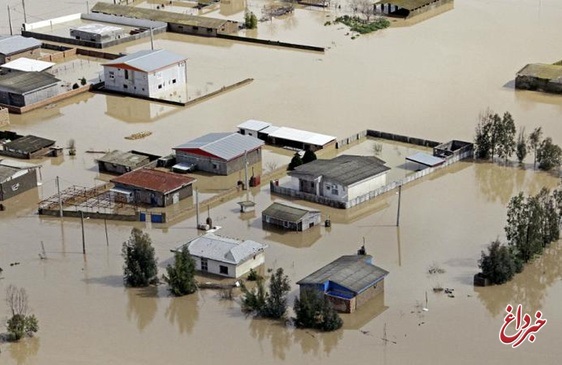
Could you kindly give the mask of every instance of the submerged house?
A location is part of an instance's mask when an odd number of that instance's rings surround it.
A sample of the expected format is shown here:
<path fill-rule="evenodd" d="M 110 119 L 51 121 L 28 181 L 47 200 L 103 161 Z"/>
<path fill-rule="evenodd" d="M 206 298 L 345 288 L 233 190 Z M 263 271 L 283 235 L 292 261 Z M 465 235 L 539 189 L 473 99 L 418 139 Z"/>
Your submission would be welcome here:
<path fill-rule="evenodd" d="M 297 231 L 304 231 L 312 227 L 321 223 L 321 213 L 319 210 L 315 210 L 290 204 L 275 202 L 262 212 L 262 222 L 268 224 L 279 227 L 286 230 Z"/>
<path fill-rule="evenodd" d="M 44 156 L 50 153 L 51 149 L 55 144 L 56 141 L 32 135 L 23 136 L 9 131 L 4 131 L 0 133 L 0 154 L 7 156 L 24 159 L 32 159 Z"/>
<path fill-rule="evenodd" d="M 97 160 L 99 173 L 111 173 L 120 175 L 131 171 L 135 169 L 146 165 L 153 161 L 157 160 L 160 156 L 151 155 L 146 153 L 142 153 L 137 151 L 131 151 L 125 152 L 117 150 L 109 152 Z"/>
<path fill-rule="evenodd" d="M 56 78 L 52 75 L 46 72 L 26 72 L 9 69 L 0 69 L 0 104 L 4 104 L 8 106 L 23 107 L 49 99 L 59 94 L 60 84 L 60 80 Z"/>
<path fill-rule="evenodd" d="M 146 168 L 140 168 L 110 180 L 115 186 L 110 191 L 115 200 L 125 202 L 137 204 L 146 204 L 157 207 L 165 207 L 177 203 L 181 200 L 192 196 L 193 190 L 192 184 L 197 180 L 189 177 L 169 172 Z"/>
<path fill-rule="evenodd" d="M 183 56 L 164 50 L 142 50 L 129 55 L 118 58 L 103 64 L 104 73 L 105 89 L 121 93 L 140 96 L 145 98 L 166 99 L 169 93 L 180 88 L 185 86 L 187 82 L 187 58 Z"/>
<path fill-rule="evenodd" d="M 516 73 L 515 86 L 517 89 L 528 90 L 535 90 L 553 93 L 562 94 L 562 65 L 556 64 L 529 64 Z"/>
<path fill-rule="evenodd" d="M 191 165 L 195 165 L 197 170 L 211 173 L 219 175 L 229 175 L 240 170 L 244 169 L 246 163 L 250 165 L 260 162 L 262 158 L 261 151 L 264 142 L 258 139 L 236 133 L 210 133 L 183 144 L 174 148 L 176 155 L 177 162 Z"/>
<path fill-rule="evenodd" d="M 179 251 L 186 245 L 191 257 L 195 260 L 196 270 L 206 273 L 214 274 L 228 277 L 237 278 L 245 274 L 261 265 L 265 263 L 265 255 L 264 251 L 267 245 L 249 240 L 240 240 L 218 236 L 212 233 L 208 233 L 185 243 L 174 251 Z"/>
<path fill-rule="evenodd" d="M 453 3 L 453 0 L 380 0 L 373 5 L 375 12 L 391 17 L 408 18 L 424 13 L 449 3 Z"/>
<path fill-rule="evenodd" d="M 373 256 L 362 254 L 360 249 L 359 254 L 342 256 L 311 274 L 297 282 L 300 288 L 301 293 L 308 288 L 316 291 L 327 297 L 332 303 L 337 311 L 347 313 L 351 313 L 366 303 L 372 298 L 379 295 L 384 292 L 384 279 L 390 273 L 372 263 Z"/>
<path fill-rule="evenodd" d="M 22 167 L 9 163 L 10 162 L 0 160 L 0 201 L 3 201 L 29 190 L 37 187 L 37 174 L 34 168 Z"/>
<path fill-rule="evenodd" d="M 293 180 L 293 186 L 297 186 L 299 190 L 286 189 L 278 193 L 285 193 L 303 199 L 340 208 L 347 208 L 350 202 L 365 196 L 386 184 L 386 174 L 389 168 L 384 165 L 385 162 L 373 156 L 342 155 L 329 160 L 319 159 L 297 167 L 287 173 Z"/>
<path fill-rule="evenodd" d="M 40 56 L 40 50 L 42 43 L 39 41 L 33 38 L 24 37 L 20 35 L 16 35 L 12 36 L 0 36 L 0 65 L 16 59 L 20 57 L 37 58 Z"/>

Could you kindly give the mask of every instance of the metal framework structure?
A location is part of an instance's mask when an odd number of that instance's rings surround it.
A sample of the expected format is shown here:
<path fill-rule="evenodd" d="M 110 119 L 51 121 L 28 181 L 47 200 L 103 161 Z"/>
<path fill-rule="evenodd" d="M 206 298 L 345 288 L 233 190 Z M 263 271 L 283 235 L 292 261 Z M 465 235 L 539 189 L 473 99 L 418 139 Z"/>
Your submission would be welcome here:
<path fill-rule="evenodd" d="M 125 206 L 123 203 L 117 203 L 112 200 L 109 190 L 112 184 L 105 184 L 92 188 L 88 188 L 75 185 L 65 189 L 60 192 L 60 201 L 63 207 L 75 207 L 76 210 L 80 210 L 87 209 L 92 211 L 96 209 L 106 209 L 114 211 Z M 59 194 L 56 194 L 38 203 L 40 209 L 51 210 L 59 209 Z"/>

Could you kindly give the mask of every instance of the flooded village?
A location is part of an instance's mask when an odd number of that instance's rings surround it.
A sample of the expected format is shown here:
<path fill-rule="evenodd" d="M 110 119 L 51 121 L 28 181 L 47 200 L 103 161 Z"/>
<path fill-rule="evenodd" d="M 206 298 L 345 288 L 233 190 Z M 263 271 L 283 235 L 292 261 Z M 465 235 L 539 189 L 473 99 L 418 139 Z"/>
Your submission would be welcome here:
<path fill-rule="evenodd" d="M 496 237 L 504 243 L 507 210 L 511 197 L 559 187 L 559 169 L 548 172 L 535 168 L 531 151 L 520 165 L 515 156 L 493 162 L 474 158 L 475 129 L 480 114 L 489 107 L 501 116 L 507 111 L 528 134 L 538 127 L 556 144 L 562 144 L 562 98 L 558 93 L 562 9 L 556 0 L 354 1 L 346 0 L 286 2 L 269 0 L 72 2 L 27 0 L 7 2 L 0 19 L 0 117 L 0 364 L 118 364 L 183 363 L 338 364 L 352 358 L 359 363 L 558 364 L 562 351 L 557 345 L 562 329 L 562 245 L 555 241 L 504 285 L 474 286 L 480 255 Z M 160 279 L 180 248 L 186 246 L 195 260 L 200 291 L 184 296 L 172 297 L 165 282 L 136 289 L 124 285 L 122 247 L 136 227 L 151 236 Z M 251 316 L 242 310 L 242 289 L 234 286 L 231 299 L 220 288 L 245 282 L 250 268 L 268 278 L 281 267 L 289 279 L 287 322 Z M 293 303 L 306 287 L 325 287 L 344 323 L 340 329 L 328 332 L 295 327 Z M 10 343 L 4 333 L 11 311 L 4 297 L 10 285 L 25 289 L 40 330 L 32 336 Z M 529 313 L 540 311 L 547 322 L 534 339 L 515 348 L 500 341 L 508 304 Z M 387 19 L 390 26 L 364 35 L 335 20 L 344 16 L 364 16 L 364 7 Z M 302 154 L 313 150 L 318 159 L 287 171 L 296 154 Z M 244 27 L 246 11 L 257 15 L 257 29 Z"/>

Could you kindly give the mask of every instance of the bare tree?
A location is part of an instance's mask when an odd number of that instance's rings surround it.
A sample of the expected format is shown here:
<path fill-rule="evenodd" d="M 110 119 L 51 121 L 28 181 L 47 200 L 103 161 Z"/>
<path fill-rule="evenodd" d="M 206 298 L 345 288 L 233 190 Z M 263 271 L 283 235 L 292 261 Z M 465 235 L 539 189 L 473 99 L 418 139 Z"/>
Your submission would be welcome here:
<path fill-rule="evenodd" d="M 274 171 L 278 167 L 278 163 L 274 161 L 270 161 L 265 164 L 267 168 L 268 173 L 270 173 Z"/>
<path fill-rule="evenodd" d="M 26 292 L 24 288 L 18 288 L 13 285 L 9 285 L 6 291 L 6 302 L 12 313 L 12 316 L 18 315 L 22 316 L 26 316 L 29 310 L 28 305 L 28 297 Z"/>
<path fill-rule="evenodd" d="M 368 0 L 359 0 L 358 3 L 358 11 L 362 14 L 363 14 L 366 19 L 367 22 L 369 22 L 371 18 L 374 14 L 374 7 L 372 3 Z"/>

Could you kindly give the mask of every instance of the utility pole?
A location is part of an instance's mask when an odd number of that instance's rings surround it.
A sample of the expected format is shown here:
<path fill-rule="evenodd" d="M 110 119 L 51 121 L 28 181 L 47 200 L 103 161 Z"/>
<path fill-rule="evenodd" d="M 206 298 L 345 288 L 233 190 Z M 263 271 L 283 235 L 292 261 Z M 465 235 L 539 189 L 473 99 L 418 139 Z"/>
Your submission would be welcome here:
<path fill-rule="evenodd" d="M 27 23 L 26 11 L 25 4 L 25 0 L 22 0 L 22 3 L 24 15 L 24 23 Z"/>
<path fill-rule="evenodd" d="M 400 218 L 400 214 L 401 196 L 401 189 L 402 185 L 399 185 L 398 200 L 397 217 L 396 221 L 396 225 L 397 227 L 399 226 Z"/>
<path fill-rule="evenodd" d="M 151 50 L 154 50 L 154 46 L 153 33 L 153 29 L 154 28 L 150 27 L 150 36 L 151 46 Z"/>
<path fill-rule="evenodd" d="M 80 214 L 81 221 L 82 235 L 82 242 L 83 254 L 86 255 L 85 239 L 84 224 L 84 219 L 83 212 L 81 209 Z"/>
<path fill-rule="evenodd" d="M 62 200 L 60 190 L 60 183 L 58 175 L 56 178 L 57 193 L 58 197 L 59 209 L 59 217 L 63 218 L 63 211 Z"/>
<path fill-rule="evenodd" d="M 196 228 L 199 228 L 199 201 L 198 192 L 198 188 L 195 189 L 195 194 L 196 212 Z"/>
<path fill-rule="evenodd" d="M 7 6 L 8 16 L 10 32 L 10 35 L 13 35 L 12 25 L 10 9 L 9 5 Z"/>
<path fill-rule="evenodd" d="M 90 2 L 86 1 L 87 13 L 88 15 L 90 12 L 89 7 L 89 3 Z"/>
<path fill-rule="evenodd" d="M 244 153 L 244 172 L 245 176 L 244 185 L 244 190 L 248 190 L 248 165 L 247 154 L 247 150 L 245 150 Z"/>
<path fill-rule="evenodd" d="M 106 239 L 106 245 L 109 246 L 108 232 L 107 227 L 107 220 L 108 219 L 104 218 L 105 233 Z"/>

